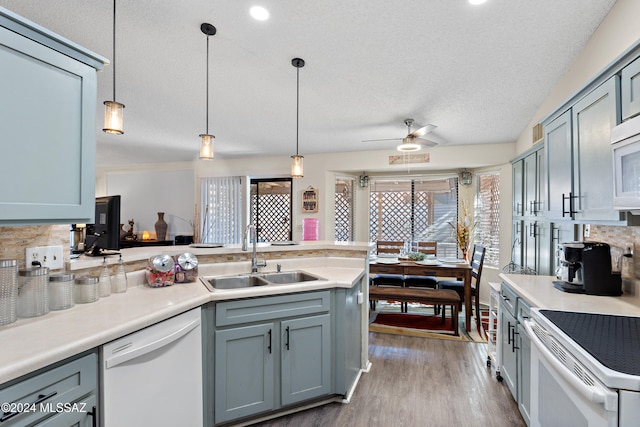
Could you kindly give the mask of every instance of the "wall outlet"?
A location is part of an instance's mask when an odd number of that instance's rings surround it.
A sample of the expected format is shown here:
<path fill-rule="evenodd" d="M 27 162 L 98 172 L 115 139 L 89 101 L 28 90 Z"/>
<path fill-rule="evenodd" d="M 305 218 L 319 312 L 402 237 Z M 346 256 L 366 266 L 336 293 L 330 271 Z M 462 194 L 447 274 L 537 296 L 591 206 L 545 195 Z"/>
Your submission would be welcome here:
<path fill-rule="evenodd" d="M 62 246 L 46 246 L 42 247 L 26 248 L 26 261 L 25 263 L 27 267 L 31 267 L 33 262 L 39 262 L 42 267 L 47 267 L 51 270 L 56 270 L 64 268 L 63 250 Z"/>
<path fill-rule="evenodd" d="M 590 236 L 590 224 L 585 224 L 584 227 L 584 238 L 589 238 Z"/>

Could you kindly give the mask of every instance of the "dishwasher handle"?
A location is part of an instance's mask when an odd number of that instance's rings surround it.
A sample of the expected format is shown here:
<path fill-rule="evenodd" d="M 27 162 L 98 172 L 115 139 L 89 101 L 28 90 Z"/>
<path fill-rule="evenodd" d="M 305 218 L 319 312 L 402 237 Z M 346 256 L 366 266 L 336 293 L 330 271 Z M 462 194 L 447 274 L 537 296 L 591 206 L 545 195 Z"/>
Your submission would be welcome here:
<path fill-rule="evenodd" d="M 200 325 L 200 318 L 191 321 L 180 328 L 148 344 L 128 350 L 129 351 L 124 350 L 110 357 L 105 357 L 105 368 L 109 369 L 133 359 L 149 353 L 168 345 L 184 336 Z"/>

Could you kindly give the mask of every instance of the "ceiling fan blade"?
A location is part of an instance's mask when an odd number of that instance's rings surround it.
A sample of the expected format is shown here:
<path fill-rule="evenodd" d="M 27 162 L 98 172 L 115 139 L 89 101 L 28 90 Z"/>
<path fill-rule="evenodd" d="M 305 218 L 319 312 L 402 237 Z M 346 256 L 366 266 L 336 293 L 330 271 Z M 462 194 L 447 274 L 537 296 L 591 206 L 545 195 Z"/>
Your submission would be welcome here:
<path fill-rule="evenodd" d="M 429 147 L 433 147 L 438 145 L 438 143 L 437 142 L 421 138 L 415 138 L 415 141 L 425 146 Z"/>
<path fill-rule="evenodd" d="M 419 137 L 423 136 L 437 128 L 437 126 L 435 125 L 429 124 L 425 126 L 414 131 L 409 134 L 410 136 Z"/>
<path fill-rule="evenodd" d="M 393 138 L 389 139 L 382 139 L 366 140 L 362 140 L 363 143 L 377 142 L 392 141 L 398 141 L 403 139 L 401 138 Z"/>

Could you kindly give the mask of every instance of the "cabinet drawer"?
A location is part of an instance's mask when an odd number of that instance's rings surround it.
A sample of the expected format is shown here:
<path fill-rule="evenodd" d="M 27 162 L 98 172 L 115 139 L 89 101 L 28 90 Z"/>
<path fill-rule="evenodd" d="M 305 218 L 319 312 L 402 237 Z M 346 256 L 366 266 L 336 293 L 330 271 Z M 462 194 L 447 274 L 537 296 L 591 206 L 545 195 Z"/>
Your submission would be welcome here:
<path fill-rule="evenodd" d="M 514 317 L 516 317 L 516 310 L 517 294 L 506 285 L 503 283 L 501 287 L 501 291 L 500 292 L 501 296 L 501 300 L 500 304 Z"/>
<path fill-rule="evenodd" d="M 216 326 L 222 326 L 277 319 L 293 316 L 307 315 L 317 313 L 328 312 L 330 308 L 330 291 L 322 291 L 320 292 L 314 292 L 259 298 L 221 302 L 216 305 L 215 320 Z"/>
<path fill-rule="evenodd" d="M 57 404 L 69 404 L 96 390 L 97 386 L 97 356 L 94 352 L 85 356 L 18 382 L 0 391 L 0 403 L 35 404 L 36 412 L 24 412 L 13 416 L 9 413 L 4 412 L 0 413 L 0 423 L 2 427 L 8 426 L 27 425 L 52 414 L 46 410 L 51 407 L 55 408 Z M 39 411 L 42 407 L 45 411 L 44 413 Z"/>
<path fill-rule="evenodd" d="M 370 275 L 379 274 L 404 274 L 404 268 L 400 266 L 393 265 L 375 264 L 370 264 Z"/>

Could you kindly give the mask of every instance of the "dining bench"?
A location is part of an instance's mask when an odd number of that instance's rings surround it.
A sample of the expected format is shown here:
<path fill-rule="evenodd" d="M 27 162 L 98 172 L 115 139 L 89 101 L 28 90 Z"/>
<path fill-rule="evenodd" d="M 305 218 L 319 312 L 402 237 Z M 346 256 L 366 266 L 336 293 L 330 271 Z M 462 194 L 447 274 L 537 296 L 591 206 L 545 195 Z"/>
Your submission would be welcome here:
<path fill-rule="evenodd" d="M 369 300 L 391 300 L 401 302 L 413 302 L 425 304 L 439 305 L 443 305 L 442 316 L 442 324 L 445 320 L 445 311 L 446 306 L 450 306 L 452 315 L 452 330 L 456 336 L 459 335 L 458 328 L 458 307 L 461 301 L 459 294 L 456 291 L 426 288 L 385 287 L 383 286 L 371 286 L 369 289 Z"/>

